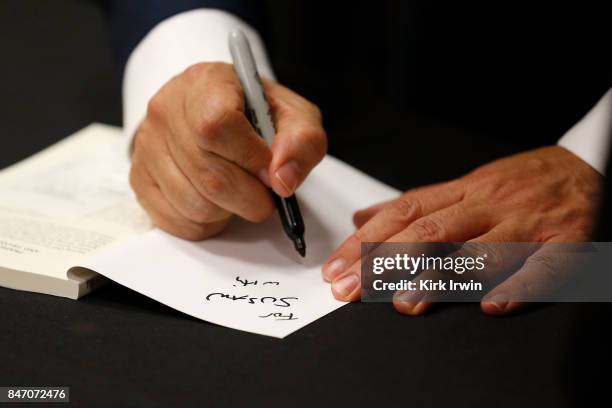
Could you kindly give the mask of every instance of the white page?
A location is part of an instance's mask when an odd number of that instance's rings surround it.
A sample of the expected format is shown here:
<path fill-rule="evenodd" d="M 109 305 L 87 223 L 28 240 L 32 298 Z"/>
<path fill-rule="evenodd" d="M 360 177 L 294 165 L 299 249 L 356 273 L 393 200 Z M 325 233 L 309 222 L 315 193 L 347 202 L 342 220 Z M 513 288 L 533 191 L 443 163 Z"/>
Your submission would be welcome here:
<path fill-rule="evenodd" d="M 198 243 L 181 240 L 158 230 L 153 230 L 86 261 L 82 266 L 96 271 L 119 283 L 192 316 L 217 324 L 250 332 L 282 338 L 343 305 L 332 297 L 329 285 L 321 278 L 321 267 L 324 261 L 341 242 L 353 232 L 352 215 L 355 210 L 396 196 L 398 192 L 334 158 L 328 156 L 313 172 L 298 193 L 306 227 L 307 257 L 302 261 L 284 233 L 276 215 L 262 224 L 253 224 L 236 219 L 220 236 Z M 214 293 L 238 297 L 233 300 Z"/>
<path fill-rule="evenodd" d="M 152 229 L 150 221 L 138 204 L 128 183 L 129 157 L 120 128 L 99 124 L 93 124 L 48 148 L 20 162 L 0 171 L 0 267 L 13 271 L 27 272 L 59 279 L 67 279 L 66 271 L 90 255 L 116 244 L 122 240 Z M 0 270 L 0 283 L 7 279 Z"/>

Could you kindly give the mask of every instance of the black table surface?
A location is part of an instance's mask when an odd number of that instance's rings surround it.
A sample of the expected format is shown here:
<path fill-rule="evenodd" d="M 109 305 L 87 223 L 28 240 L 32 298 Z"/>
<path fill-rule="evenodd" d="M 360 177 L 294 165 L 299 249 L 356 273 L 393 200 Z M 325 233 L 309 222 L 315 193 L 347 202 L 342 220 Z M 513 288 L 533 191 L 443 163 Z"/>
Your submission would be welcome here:
<path fill-rule="evenodd" d="M 0 385 L 70 385 L 72 403 L 81 406 L 209 406 L 250 405 L 293 406 L 330 405 L 376 406 L 380 403 L 410 406 L 575 406 L 597 397 L 606 397 L 605 364 L 610 362 L 608 326 L 612 310 L 608 304 L 542 304 L 511 317 L 495 318 L 482 315 L 478 304 L 443 304 L 422 317 L 411 318 L 398 315 L 389 304 L 350 304 L 282 340 L 236 331 L 190 318 L 124 287 L 113 283 L 78 301 L 0 288 Z M 0 67 L 2 94 L 0 114 L 3 133 L 0 160 L 1 168 L 29 155 L 94 121 L 120 124 L 120 88 L 107 46 L 105 19 L 92 3 L 69 1 L 6 1 L 0 5 L 2 63 Z M 450 135 L 449 140 L 461 137 L 463 142 L 445 149 L 452 152 L 467 146 L 474 155 L 459 160 L 446 153 L 447 165 L 443 171 L 419 155 L 403 161 L 407 150 L 380 145 L 371 150 L 339 147 L 363 127 L 338 131 L 331 152 L 401 189 L 465 171 L 477 164 L 513 151 L 512 148 L 417 115 L 405 114 L 399 124 L 387 126 L 385 133 L 396 134 L 395 126 L 424 136 L 410 149 L 425 149 L 434 136 Z"/>

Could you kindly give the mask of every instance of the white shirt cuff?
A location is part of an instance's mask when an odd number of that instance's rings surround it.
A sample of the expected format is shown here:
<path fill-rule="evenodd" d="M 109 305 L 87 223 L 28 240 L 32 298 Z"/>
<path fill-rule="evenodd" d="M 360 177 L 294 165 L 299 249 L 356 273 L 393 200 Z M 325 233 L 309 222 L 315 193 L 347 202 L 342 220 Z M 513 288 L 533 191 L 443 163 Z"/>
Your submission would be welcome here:
<path fill-rule="evenodd" d="M 605 175 L 606 166 L 608 158 L 610 144 L 612 117 L 612 89 L 610 89 L 587 114 L 587 115 L 576 124 L 558 141 L 558 145 L 562 146 L 579 157 L 603 175 Z"/>
<path fill-rule="evenodd" d="M 266 54 L 265 48 L 257 32 L 245 22 L 232 14 L 217 9 L 195 9 L 175 15 L 156 25 L 136 47 L 128 59 L 125 70 L 123 84 L 123 107 L 124 129 L 127 144 L 131 147 L 132 139 L 140 123 L 145 116 L 148 101 L 167 81 L 191 65 L 199 62 L 216 61 L 232 63 L 228 45 L 228 34 L 233 29 L 241 29 L 248 37 L 261 75 L 273 79 L 274 75 Z"/>

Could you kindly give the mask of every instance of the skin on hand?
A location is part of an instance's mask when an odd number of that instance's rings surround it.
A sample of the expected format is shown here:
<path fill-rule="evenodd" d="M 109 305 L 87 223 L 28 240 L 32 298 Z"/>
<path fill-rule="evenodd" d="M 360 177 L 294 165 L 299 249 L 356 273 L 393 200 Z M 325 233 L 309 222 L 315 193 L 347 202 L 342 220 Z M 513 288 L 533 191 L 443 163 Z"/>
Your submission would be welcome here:
<path fill-rule="evenodd" d="M 326 153 L 327 142 L 319 109 L 307 100 L 277 83 L 264 80 L 264 86 L 276 125 L 277 132 L 271 149 L 255 131 L 245 115 L 242 89 L 232 66 L 224 63 L 201 63 L 192 66 L 166 83 L 149 102 L 146 115 L 135 136 L 130 177 L 130 183 L 140 203 L 159 227 L 176 236 L 191 240 L 201 240 L 221 232 L 234 214 L 253 222 L 260 222 L 274 212 L 274 205 L 268 187 L 283 197 L 291 196 L 316 164 L 320 162 Z"/>
<path fill-rule="evenodd" d="M 361 294 L 360 262 L 361 242 L 466 242 L 483 243 L 506 242 L 581 242 L 589 239 L 602 193 L 602 176 L 578 157 L 561 147 L 553 146 L 538 149 L 498 160 L 481 167 L 463 177 L 447 182 L 410 190 L 395 200 L 359 211 L 353 217 L 358 229 L 328 259 L 323 268 L 323 277 L 332 283 L 332 292 L 338 300 L 357 301 Z M 507 314 L 520 308 L 524 303 L 512 299 L 524 299 L 526 288 L 534 293 L 527 294 L 536 297 L 558 278 L 545 263 L 551 259 L 545 253 L 537 252 L 530 256 L 524 266 L 496 287 L 481 300 L 482 312 L 493 315 Z M 401 296 L 394 299 L 394 306 L 401 314 L 418 315 L 423 313 L 433 304 L 427 301 L 403 300 Z M 521 261 L 530 255 L 499 252 L 492 257 L 501 263 Z M 523 256 L 522 260 L 512 259 L 518 256 Z"/>

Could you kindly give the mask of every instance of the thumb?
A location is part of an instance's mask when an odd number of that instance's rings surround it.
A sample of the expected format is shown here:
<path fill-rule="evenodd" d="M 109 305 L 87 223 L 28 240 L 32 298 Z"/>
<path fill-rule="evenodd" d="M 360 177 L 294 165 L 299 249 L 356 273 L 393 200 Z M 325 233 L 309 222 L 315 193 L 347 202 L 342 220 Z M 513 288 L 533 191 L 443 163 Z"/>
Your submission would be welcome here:
<path fill-rule="evenodd" d="M 272 160 L 270 164 L 268 177 L 270 186 L 279 195 L 285 197 L 291 196 L 311 171 L 325 156 L 327 149 L 327 138 L 323 128 L 321 115 L 319 110 L 316 106 L 287 88 L 276 83 L 265 82 L 266 91 L 275 121 L 277 131 L 272 148 Z"/>

